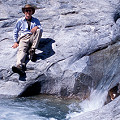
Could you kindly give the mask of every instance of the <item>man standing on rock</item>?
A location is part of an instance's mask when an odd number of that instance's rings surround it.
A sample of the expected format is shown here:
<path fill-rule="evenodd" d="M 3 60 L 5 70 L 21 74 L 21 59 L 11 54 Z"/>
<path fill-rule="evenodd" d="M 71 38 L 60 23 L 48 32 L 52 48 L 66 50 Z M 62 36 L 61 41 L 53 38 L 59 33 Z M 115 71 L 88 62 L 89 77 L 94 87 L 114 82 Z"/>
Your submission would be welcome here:
<path fill-rule="evenodd" d="M 11 47 L 16 48 L 19 46 L 19 49 L 17 55 L 17 61 L 16 66 L 13 66 L 12 68 L 13 72 L 17 73 L 21 75 L 24 74 L 25 69 L 26 71 L 26 66 L 25 61 L 26 63 L 26 57 L 29 52 L 30 58 L 30 60 L 33 62 L 37 61 L 36 60 L 35 50 L 38 46 L 40 39 L 42 35 L 42 28 L 40 22 L 37 18 L 32 17 L 32 16 L 35 12 L 35 7 L 31 6 L 33 5 L 28 4 L 26 5 L 22 8 L 22 11 L 25 15 L 25 17 L 19 19 L 17 22 L 13 32 L 14 42 L 13 46 Z"/>

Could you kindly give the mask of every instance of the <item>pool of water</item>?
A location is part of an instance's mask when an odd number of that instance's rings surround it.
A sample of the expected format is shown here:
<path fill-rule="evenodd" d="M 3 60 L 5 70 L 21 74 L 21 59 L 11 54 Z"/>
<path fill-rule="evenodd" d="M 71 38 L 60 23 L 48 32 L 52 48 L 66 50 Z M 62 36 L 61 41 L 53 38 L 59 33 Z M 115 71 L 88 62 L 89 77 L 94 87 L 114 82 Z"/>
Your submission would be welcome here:
<path fill-rule="evenodd" d="M 40 95 L 38 96 L 31 97 L 13 98 L 9 98 L 1 97 L 0 100 L 0 120 L 68 120 L 69 118 L 69 114 L 76 112 L 80 112 L 80 108 L 76 105 L 79 104 L 79 101 L 74 100 L 62 99 L 56 97 L 44 95 Z"/>

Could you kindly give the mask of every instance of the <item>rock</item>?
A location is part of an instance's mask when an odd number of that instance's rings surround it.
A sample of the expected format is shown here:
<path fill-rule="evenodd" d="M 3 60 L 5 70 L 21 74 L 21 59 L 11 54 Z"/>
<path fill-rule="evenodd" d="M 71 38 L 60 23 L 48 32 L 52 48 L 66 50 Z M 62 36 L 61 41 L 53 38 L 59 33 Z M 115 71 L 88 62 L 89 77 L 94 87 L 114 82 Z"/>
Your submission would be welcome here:
<path fill-rule="evenodd" d="M 39 47 L 37 51 L 38 59 L 36 63 L 29 62 L 26 67 L 30 68 L 31 66 L 35 69 L 26 72 L 26 78 L 19 78 L 18 74 L 13 74 L 11 70 L 11 66 L 15 64 L 16 58 L 17 49 L 12 49 L 11 47 L 13 43 L 12 36 L 12 31 L 16 22 L 19 17 L 24 16 L 21 9 L 26 2 L 21 0 L 16 2 L 8 0 L 6 2 L 1 0 L 1 5 L 4 10 L 9 9 L 9 15 L 7 11 L 1 12 L 1 25 L 0 23 L 1 35 L 0 44 L 1 54 L 0 65 L 2 81 L 16 81 L 21 82 L 19 80 L 24 79 L 24 87 L 29 83 L 36 81 L 41 81 L 43 80 L 46 87 L 43 91 L 41 85 L 41 93 L 54 94 L 66 96 L 76 95 L 85 97 L 84 93 L 88 94 L 91 87 L 96 88 L 100 80 L 105 80 L 104 71 L 108 71 L 109 64 L 111 60 L 110 59 L 112 56 L 115 60 L 119 58 L 114 58 L 114 53 L 109 53 L 115 44 L 119 46 L 119 38 L 118 40 L 119 32 L 119 24 L 118 19 L 114 18 L 115 14 L 119 18 L 116 14 L 117 14 L 119 10 L 116 6 L 117 6 L 119 1 L 117 0 L 113 2 L 103 0 L 98 2 L 94 0 L 88 1 L 80 1 L 82 0 L 74 1 L 76 0 L 70 1 L 41 1 L 40 3 L 37 1 L 26 1 L 37 6 L 36 12 L 34 16 L 39 18 L 43 27 L 44 32 Z M 104 66 L 105 61 L 102 56 L 109 60 L 108 65 Z M 3 69 L 9 72 L 4 74 Z M 44 79 L 41 78 L 41 74 L 44 75 Z M 19 4 L 19 9 L 15 9 Z M 82 86 L 85 86 L 83 91 Z M 105 55 L 107 51 L 108 56 Z M 107 48 L 111 45 L 110 49 Z M 65 90 L 67 92 L 62 92 Z M 16 94 L 17 96 L 20 92 Z"/>

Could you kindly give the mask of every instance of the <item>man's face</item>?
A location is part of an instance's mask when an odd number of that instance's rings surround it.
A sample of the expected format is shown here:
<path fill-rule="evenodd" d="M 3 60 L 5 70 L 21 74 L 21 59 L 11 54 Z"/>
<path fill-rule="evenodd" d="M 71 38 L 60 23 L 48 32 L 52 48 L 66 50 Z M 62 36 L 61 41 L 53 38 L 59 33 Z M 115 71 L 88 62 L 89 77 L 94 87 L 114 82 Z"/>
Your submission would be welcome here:
<path fill-rule="evenodd" d="M 25 9 L 25 13 L 24 11 L 25 15 L 26 20 L 27 19 L 30 19 L 32 15 L 32 11 L 33 13 L 32 9 Z"/>

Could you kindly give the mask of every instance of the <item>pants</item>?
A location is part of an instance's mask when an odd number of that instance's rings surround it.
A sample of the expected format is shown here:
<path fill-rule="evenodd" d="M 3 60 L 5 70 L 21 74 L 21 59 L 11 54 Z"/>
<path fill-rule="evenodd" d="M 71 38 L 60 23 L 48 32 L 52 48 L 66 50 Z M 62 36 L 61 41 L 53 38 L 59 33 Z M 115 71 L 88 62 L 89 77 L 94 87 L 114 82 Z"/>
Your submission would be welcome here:
<path fill-rule="evenodd" d="M 33 34 L 26 34 L 26 35 L 19 38 L 19 49 L 17 55 L 17 61 L 16 65 L 21 65 L 19 64 L 25 65 L 25 62 L 27 54 L 29 49 L 36 49 L 38 47 L 40 39 L 42 35 L 42 33 L 40 29 L 36 29 L 38 30 Z"/>

